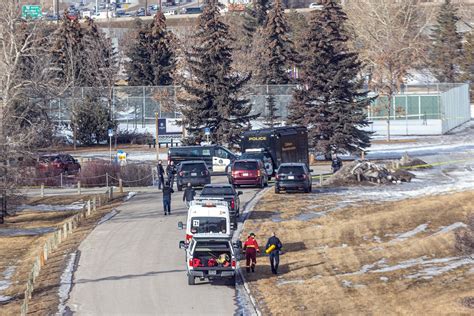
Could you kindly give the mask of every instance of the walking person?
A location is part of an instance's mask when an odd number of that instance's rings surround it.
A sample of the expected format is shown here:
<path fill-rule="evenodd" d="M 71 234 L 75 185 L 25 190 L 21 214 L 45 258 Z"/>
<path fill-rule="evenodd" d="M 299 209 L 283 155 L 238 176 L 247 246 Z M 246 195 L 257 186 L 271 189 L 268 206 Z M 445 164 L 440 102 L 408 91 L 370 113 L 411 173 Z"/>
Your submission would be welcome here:
<path fill-rule="evenodd" d="M 162 191 L 163 197 L 163 201 L 164 215 L 170 215 L 171 207 L 171 196 L 173 192 L 174 194 L 174 190 L 170 187 L 168 182 L 166 182 L 163 188 L 163 193 Z"/>
<path fill-rule="evenodd" d="M 158 163 L 157 167 L 158 179 L 158 189 L 162 189 L 163 186 L 164 188 L 164 177 L 165 171 L 162 164 L 162 160 L 159 160 Z"/>
<path fill-rule="evenodd" d="M 174 178 L 174 177 L 176 173 L 176 168 L 173 161 L 171 161 L 168 165 L 166 169 L 166 171 L 168 179 L 169 184 L 171 188 L 173 188 Z"/>
<path fill-rule="evenodd" d="M 247 240 L 244 244 L 243 247 L 244 252 L 245 250 L 246 262 L 246 272 L 251 272 L 249 271 L 255 272 L 256 260 L 257 253 L 259 253 L 260 252 L 256 237 L 254 233 L 250 233 Z"/>
<path fill-rule="evenodd" d="M 192 183 L 188 183 L 186 188 L 185 188 L 183 196 L 183 201 L 187 204 L 185 205 L 189 208 L 191 201 L 193 201 L 196 194 L 196 193 L 191 184 Z"/>
<path fill-rule="evenodd" d="M 268 240 L 265 248 L 266 252 L 269 256 L 271 268 L 273 274 L 277 274 L 278 272 L 279 261 L 279 257 L 282 246 L 282 244 L 278 237 L 277 238 L 275 233 L 273 233 L 271 237 Z"/>
<path fill-rule="evenodd" d="M 331 168 L 333 173 L 337 172 L 342 166 L 342 160 L 335 154 L 333 154 L 332 157 Z"/>

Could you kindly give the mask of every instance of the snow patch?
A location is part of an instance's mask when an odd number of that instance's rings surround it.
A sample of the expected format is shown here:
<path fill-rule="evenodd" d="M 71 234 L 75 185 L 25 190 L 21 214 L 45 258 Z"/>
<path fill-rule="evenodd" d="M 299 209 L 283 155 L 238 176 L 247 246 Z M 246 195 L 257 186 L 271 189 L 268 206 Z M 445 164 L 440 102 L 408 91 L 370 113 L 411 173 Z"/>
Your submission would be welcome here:
<path fill-rule="evenodd" d="M 455 260 L 454 259 L 446 265 L 442 266 L 429 265 L 429 266 L 416 273 L 406 276 L 407 278 L 414 279 L 420 278 L 423 279 L 431 279 L 434 277 L 458 268 L 465 265 L 469 265 L 474 264 L 474 259 L 466 257 L 464 258 L 459 258 Z M 427 262 L 422 264 L 428 264 Z"/>
<path fill-rule="evenodd" d="M 69 298 L 69 294 L 73 283 L 73 278 L 74 266 L 76 258 L 76 251 L 70 254 L 69 260 L 66 267 L 61 276 L 60 282 L 60 286 L 58 292 L 59 297 L 60 301 L 58 308 L 58 315 L 64 315 L 66 306 L 65 303 L 68 298 Z"/>
<path fill-rule="evenodd" d="M 446 226 L 440 227 L 439 231 L 432 235 L 434 236 L 448 232 L 452 231 L 458 228 L 462 228 L 467 227 L 467 225 L 461 222 L 457 222 L 452 224 L 448 226 Z"/>
<path fill-rule="evenodd" d="M 427 229 L 428 225 L 429 224 L 425 223 L 418 226 L 414 229 L 410 231 L 403 233 L 397 236 L 398 237 L 390 241 L 391 242 L 398 242 L 403 241 L 416 235 L 419 233 L 423 232 Z"/>
<path fill-rule="evenodd" d="M 102 217 L 98 223 L 98 225 L 102 224 L 107 221 L 114 217 L 114 216 L 118 214 L 118 211 L 115 209 L 112 210 L 112 211 Z"/>
<path fill-rule="evenodd" d="M 128 192 L 128 194 L 124 199 L 124 201 L 127 201 L 134 197 L 137 193 L 138 192 Z"/>
<path fill-rule="evenodd" d="M 77 210 L 81 210 L 87 205 L 83 202 L 77 202 L 67 205 L 48 205 L 44 204 L 34 205 L 22 205 L 17 208 L 17 211 L 37 211 L 41 212 L 50 211 L 64 211 Z"/>
<path fill-rule="evenodd" d="M 299 280 L 278 280 L 277 282 L 277 286 L 279 286 L 291 284 L 303 284 L 305 281 L 301 279 L 297 279 Z"/>
<path fill-rule="evenodd" d="M 0 292 L 3 292 L 9 288 L 12 283 L 11 280 L 15 272 L 16 268 L 15 266 L 10 266 L 6 268 L 2 274 L 3 276 L 3 280 L 0 280 Z M 12 296 L 0 295 L 0 302 L 6 302 L 12 299 Z"/>
<path fill-rule="evenodd" d="M 19 236 L 33 236 L 40 235 L 53 232 L 58 228 L 52 227 L 40 227 L 38 228 L 28 228 L 24 229 L 16 228 L 0 228 L 0 236 L 14 237 Z"/>

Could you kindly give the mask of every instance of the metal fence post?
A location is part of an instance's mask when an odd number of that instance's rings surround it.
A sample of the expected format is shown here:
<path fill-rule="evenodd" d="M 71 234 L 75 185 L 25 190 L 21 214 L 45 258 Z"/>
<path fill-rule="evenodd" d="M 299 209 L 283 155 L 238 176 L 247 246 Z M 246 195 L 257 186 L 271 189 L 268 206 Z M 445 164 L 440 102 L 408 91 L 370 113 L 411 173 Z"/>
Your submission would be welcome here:
<path fill-rule="evenodd" d="M 61 171 L 60 178 L 60 186 L 62 189 L 63 185 L 63 174 Z"/>
<path fill-rule="evenodd" d="M 123 182 L 121 178 L 119 180 L 119 192 L 122 193 L 123 193 Z"/>
<path fill-rule="evenodd" d="M 106 172 L 106 186 L 108 189 L 109 185 L 108 172 L 107 174 Z"/>

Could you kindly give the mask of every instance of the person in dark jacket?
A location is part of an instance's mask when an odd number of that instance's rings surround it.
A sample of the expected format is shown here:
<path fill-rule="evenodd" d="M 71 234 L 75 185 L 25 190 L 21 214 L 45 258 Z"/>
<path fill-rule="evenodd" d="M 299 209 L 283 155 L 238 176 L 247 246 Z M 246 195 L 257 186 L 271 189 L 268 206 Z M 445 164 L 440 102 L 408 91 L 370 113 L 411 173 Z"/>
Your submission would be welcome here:
<path fill-rule="evenodd" d="M 187 207 L 189 207 L 191 201 L 193 201 L 196 194 L 196 193 L 191 184 L 192 183 L 188 183 L 186 188 L 185 188 L 183 196 L 183 200 L 186 204 Z"/>
<path fill-rule="evenodd" d="M 166 169 L 167 177 L 168 177 L 168 181 L 170 185 L 171 189 L 173 187 L 174 179 L 176 172 L 176 166 L 175 166 L 173 161 L 171 161 L 168 165 Z"/>
<path fill-rule="evenodd" d="M 334 173 L 338 171 L 342 166 L 342 160 L 335 154 L 333 154 L 332 157 L 332 161 L 331 166 L 333 174 Z"/>
<path fill-rule="evenodd" d="M 267 253 L 269 254 L 270 263 L 271 265 L 271 269 L 273 274 L 277 274 L 278 272 L 279 260 L 279 256 L 282 246 L 282 244 L 278 237 L 277 238 L 275 233 L 273 233 L 271 237 L 269 239 L 267 243 L 265 248 Z"/>
<path fill-rule="evenodd" d="M 164 215 L 170 215 L 171 207 L 171 196 L 173 192 L 174 194 L 174 190 L 170 187 L 168 182 L 166 182 L 162 192 L 163 196 L 163 203 L 164 211 Z"/>
<path fill-rule="evenodd" d="M 159 159 L 157 167 L 158 179 L 158 189 L 162 189 L 163 186 L 164 188 L 164 179 L 165 171 L 163 167 L 161 159 L 160 161 Z"/>

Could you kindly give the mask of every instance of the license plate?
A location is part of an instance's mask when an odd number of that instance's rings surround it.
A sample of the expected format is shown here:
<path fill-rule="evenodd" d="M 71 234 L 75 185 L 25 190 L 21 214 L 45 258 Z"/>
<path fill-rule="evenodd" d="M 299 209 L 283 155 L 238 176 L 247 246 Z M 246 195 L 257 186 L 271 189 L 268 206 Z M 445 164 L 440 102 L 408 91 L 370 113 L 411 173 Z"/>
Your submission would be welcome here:
<path fill-rule="evenodd" d="M 191 176 L 197 176 L 197 173 L 191 173 Z"/>
<path fill-rule="evenodd" d="M 247 173 L 243 173 L 244 178 L 245 177 L 249 176 L 249 174 Z"/>
<path fill-rule="evenodd" d="M 294 180 L 294 176 L 288 176 L 289 181 L 290 180 Z"/>
<path fill-rule="evenodd" d="M 214 270 L 209 270 L 209 273 L 207 274 L 212 275 L 216 275 L 216 272 L 218 271 Z"/>

